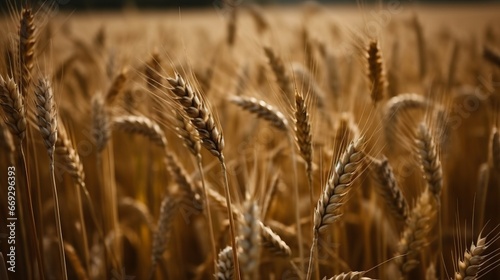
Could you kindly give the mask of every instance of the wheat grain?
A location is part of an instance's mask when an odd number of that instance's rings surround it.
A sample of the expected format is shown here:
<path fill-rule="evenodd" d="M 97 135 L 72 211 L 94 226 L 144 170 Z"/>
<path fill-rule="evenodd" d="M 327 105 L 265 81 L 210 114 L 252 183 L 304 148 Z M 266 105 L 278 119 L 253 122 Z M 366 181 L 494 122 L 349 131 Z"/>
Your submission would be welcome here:
<path fill-rule="evenodd" d="M 486 237 L 482 237 L 479 235 L 475 245 L 473 241 L 469 250 L 465 250 L 463 259 L 458 261 L 457 265 L 457 269 L 455 273 L 454 278 L 456 280 L 477 279 L 477 276 L 481 268 L 481 266 L 484 262 L 486 257 L 482 255 L 489 246 L 486 241 Z"/>

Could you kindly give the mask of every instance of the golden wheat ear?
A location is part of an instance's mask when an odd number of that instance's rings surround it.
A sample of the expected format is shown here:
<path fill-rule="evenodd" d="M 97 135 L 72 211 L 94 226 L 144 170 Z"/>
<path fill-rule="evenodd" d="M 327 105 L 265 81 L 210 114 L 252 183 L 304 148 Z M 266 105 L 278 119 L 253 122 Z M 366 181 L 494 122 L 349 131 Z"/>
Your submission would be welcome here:
<path fill-rule="evenodd" d="M 234 274 L 234 269 L 233 250 L 231 246 L 228 246 L 222 250 L 218 255 L 217 267 L 217 271 L 215 275 L 216 280 L 233 280 Z"/>
<path fill-rule="evenodd" d="M 370 280 L 373 278 L 365 277 L 364 278 L 364 274 L 367 272 L 359 271 L 350 271 L 352 272 L 343 273 L 336 275 L 330 278 L 326 279 L 326 277 L 323 279 L 330 280 Z"/>
<path fill-rule="evenodd" d="M 19 91 L 17 86 L 13 79 L 9 79 L 5 80 L 1 75 L 0 77 L 0 104 L 3 110 L 4 114 L 4 122 L 8 127 L 12 135 L 16 136 L 16 139 L 22 142 L 25 139 L 27 123 L 26 118 L 26 111 L 23 98 Z"/>
<path fill-rule="evenodd" d="M 375 40 L 370 42 L 367 48 L 365 55 L 367 60 L 368 77 L 370 84 L 370 96 L 374 105 L 375 105 L 379 102 L 385 97 L 385 93 L 387 85 L 387 81 L 385 75 L 385 71 L 383 63 L 382 55 L 378 41 Z"/>
<path fill-rule="evenodd" d="M 27 98 L 27 94 L 29 90 L 31 83 L 32 71 L 34 59 L 35 43 L 35 27 L 34 16 L 30 8 L 22 8 L 21 15 L 19 31 L 19 43 L 18 52 L 19 65 L 17 81 L 21 94 L 23 98 Z"/>
<path fill-rule="evenodd" d="M 271 125 L 279 130 L 284 131 L 288 131 L 288 121 L 282 112 L 277 109 L 264 101 L 252 97 L 232 96 L 230 101 L 243 109 L 257 115 L 257 117 L 268 121 Z"/>

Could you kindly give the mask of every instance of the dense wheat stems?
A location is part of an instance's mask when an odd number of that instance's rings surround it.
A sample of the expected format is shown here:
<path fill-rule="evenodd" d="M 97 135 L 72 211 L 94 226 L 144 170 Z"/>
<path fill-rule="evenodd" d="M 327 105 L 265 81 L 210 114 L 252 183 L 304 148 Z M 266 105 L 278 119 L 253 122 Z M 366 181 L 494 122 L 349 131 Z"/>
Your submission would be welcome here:
<path fill-rule="evenodd" d="M 346 150 L 336 164 L 332 168 L 323 193 L 319 199 L 314 213 L 313 240 L 309 260 L 309 267 L 307 273 L 307 279 L 310 279 L 312 271 L 312 260 L 320 233 L 326 231 L 327 227 L 337 221 L 342 215 L 340 209 L 344 202 L 348 194 L 359 169 L 364 156 L 361 150 L 363 142 L 362 137 L 350 143 Z"/>
<path fill-rule="evenodd" d="M 59 253 L 63 279 L 67 279 L 67 274 L 66 261 L 64 249 L 64 241 L 62 232 L 60 212 L 58 193 L 56 185 L 54 162 L 54 154 L 57 135 L 57 112 L 55 104 L 54 97 L 51 86 L 48 80 L 42 77 L 38 82 L 35 89 L 35 96 L 36 114 L 39 130 L 42 136 L 43 141 L 47 150 L 50 161 L 50 169 L 52 181 L 52 193 L 54 205 L 54 211 L 56 227 L 56 231 L 59 241 Z"/>
<path fill-rule="evenodd" d="M 175 100 L 179 106 L 190 120 L 192 125 L 196 128 L 200 138 L 202 146 L 206 148 L 209 152 L 219 160 L 222 169 L 223 177 L 223 183 L 225 191 L 227 208 L 227 214 L 229 219 L 230 225 L 231 244 L 233 249 L 233 255 L 236 278 L 241 279 L 237 252 L 237 248 L 234 220 L 232 213 L 232 209 L 231 196 L 227 176 L 227 168 L 222 151 L 224 146 L 224 140 L 222 132 L 211 113 L 207 104 L 202 95 L 193 89 L 190 84 L 185 82 L 183 78 L 176 72 L 175 78 L 167 78 L 167 82 L 171 85 L 170 91 L 175 95 Z"/>

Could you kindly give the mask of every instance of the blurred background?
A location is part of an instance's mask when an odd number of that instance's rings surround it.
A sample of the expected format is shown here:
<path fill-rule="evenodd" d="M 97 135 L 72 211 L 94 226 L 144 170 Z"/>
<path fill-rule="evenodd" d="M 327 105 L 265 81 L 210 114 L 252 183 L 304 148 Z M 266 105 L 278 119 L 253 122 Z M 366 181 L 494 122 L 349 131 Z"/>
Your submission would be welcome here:
<path fill-rule="evenodd" d="M 57 2 L 60 9 L 114 9 L 127 7 L 146 8 L 162 8 L 185 7 L 200 7 L 217 5 L 219 6 L 225 0 L 103 0 L 50 0 L 42 2 Z M 408 2 L 417 3 L 419 2 L 426 3 L 500 3 L 500 0 L 423 0 L 418 1 L 406 0 L 401 0 L 401 2 Z M 306 2 L 302 0 L 232 0 L 237 3 L 247 3 L 270 4 L 290 4 Z M 356 4 L 360 0 L 320 0 L 316 2 L 331 4 Z M 20 1 L 0 0 L 0 6 L 4 12 L 8 2 L 26 2 L 24 1 Z M 364 3 L 373 3 L 382 2 L 379 0 L 373 0 L 369 1 L 361 1 Z M 384 2 L 390 2 L 396 0 L 385 0 Z"/>

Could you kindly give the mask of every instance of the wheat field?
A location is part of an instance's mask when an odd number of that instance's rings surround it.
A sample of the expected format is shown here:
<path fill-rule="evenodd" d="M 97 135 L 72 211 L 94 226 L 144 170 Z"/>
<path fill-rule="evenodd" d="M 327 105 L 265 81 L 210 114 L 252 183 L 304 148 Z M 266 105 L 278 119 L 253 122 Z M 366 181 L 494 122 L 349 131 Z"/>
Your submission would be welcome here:
<path fill-rule="evenodd" d="M 331 279 L 500 279 L 500 218 L 498 204 L 500 196 L 500 5 L 419 5 L 410 1 L 390 1 L 384 5 L 330 6 L 310 2 L 289 6 L 260 6 L 232 0 L 206 9 L 177 9 L 145 12 L 130 7 L 114 12 L 65 11 L 49 1 L 37 6 L 11 3 L 0 19 L 0 96 L 1 114 L 0 279 Z"/>

